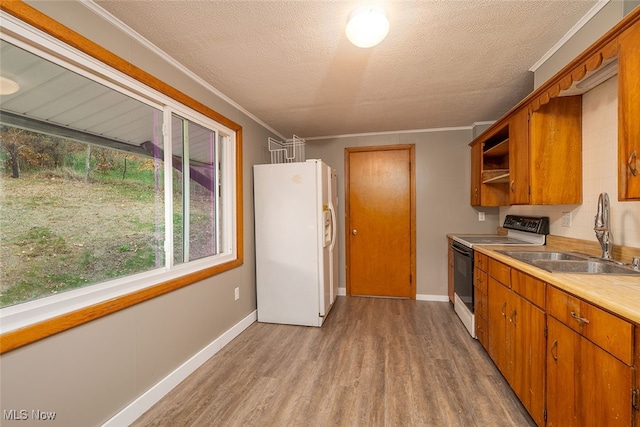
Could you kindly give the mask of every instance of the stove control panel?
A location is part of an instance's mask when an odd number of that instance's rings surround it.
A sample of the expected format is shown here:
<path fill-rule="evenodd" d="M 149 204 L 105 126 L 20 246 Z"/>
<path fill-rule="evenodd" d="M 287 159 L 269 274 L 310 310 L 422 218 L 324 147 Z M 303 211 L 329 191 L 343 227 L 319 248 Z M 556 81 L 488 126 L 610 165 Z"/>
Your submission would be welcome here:
<path fill-rule="evenodd" d="M 549 232 L 549 217 L 526 217 L 514 215 L 506 215 L 503 227 L 509 229 L 547 235 Z"/>

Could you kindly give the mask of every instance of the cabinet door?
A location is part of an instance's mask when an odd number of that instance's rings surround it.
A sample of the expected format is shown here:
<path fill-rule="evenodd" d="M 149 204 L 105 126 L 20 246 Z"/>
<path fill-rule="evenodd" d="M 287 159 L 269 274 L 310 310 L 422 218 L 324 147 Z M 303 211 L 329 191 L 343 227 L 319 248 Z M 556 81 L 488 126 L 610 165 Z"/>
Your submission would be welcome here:
<path fill-rule="evenodd" d="M 533 418 L 537 425 L 544 425 L 545 393 L 545 368 L 546 364 L 545 353 L 546 349 L 545 326 L 545 313 L 526 300 L 512 292 L 512 297 L 508 315 L 509 324 L 511 331 L 511 349 L 512 369 L 510 383 L 514 391 Z"/>
<path fill-rule="evenodd" d="M 547 426 L 591 427 L 610 426 L 630 426 L 632 419 L 632 387 L 633 369 L 576 332 L 550 316 L 548 322 L 547 381 Z"/>
<path fill-rule="evenodd" d="M 578 380 L 579 388 L 578 393 L 579 399 L 577 407 L 580 418 L 580 425 L 585 427 L 616 426 L 631 426 L 632 416 L 632 368 L 628 366 L 582 336 L 580 342 L 579 360 L 580 374 Z"/>
<path fill-rule="evenodd" d="M 489 347 L 488 351 L 490 356 L 507 380 L 510 378 L 510 367 L 509 348 L 510 344 L 508 340 L 507 330 L 509 303 L 511 292 L 504 286 L 493 278 L 489 276 L 488 285 L 488 317 L 489 339 Z"/>
<path fill-rule="evenodd" d="M 549 315 L 547 322 L 548 333 L 547 368 L 547 427 L 579 427 L 576 410 L 576 380 L 580 375 L 575 357 L 580 347 L 580 335 L 576 333 Z"/>
<path fill-rule="evenodd" d="M 509 196 L 510 204 L 529 204 L 530 185 L 529 174 L 529 112 L 527 108 L 523 108 L 516 112 L 510 122 L 509 131 L 509 149 L 510 153 L 509 160 L 510 179 L 509 190 Z"/>
<path fill-rule="evenodd" d="M 582 148 L 581 125 L 582 103 L 581 96 L 555 97 L 531 115 L 529 125 L 529 148 L 530 204 L 582 204 Z"/>
<path fill-rule="evenodd" d="M 638 77 L 640 73 L 640 23 L 637 23 L 619 36 L 618 73 L 618 101 L 619 105 L 618 118 L 619 127 L 618 131 L 619 157 L 618 165 L 619 173 L 618 178 L 619 200 L 640 200 L 640 119 L 640 81 Z"/>
<path fill-rule="evenodd" d="M 481 172 L 482 150 L 482 143 L 477 143 L 471 146 L 471 197 L 470 201 L 472 206 L 480 206 L 481 202 L 480 185 L 481 187 Z"/>

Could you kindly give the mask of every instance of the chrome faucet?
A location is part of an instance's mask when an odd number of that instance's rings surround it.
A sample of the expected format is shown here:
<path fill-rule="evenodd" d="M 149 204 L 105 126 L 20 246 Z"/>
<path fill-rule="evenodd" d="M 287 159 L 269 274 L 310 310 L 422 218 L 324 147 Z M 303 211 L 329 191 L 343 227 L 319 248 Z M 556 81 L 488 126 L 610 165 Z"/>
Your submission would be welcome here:
<path fill-rule="evenodd" d="M 608 260 L 612 260 L 613 236 L 610 230 L 610 205 L 609 198 L 607 193 L 601 193 L 599 196 L 597 213 L 595 217 L 595 222 L 594 231 L 602 249 L 602 259 Z"/>

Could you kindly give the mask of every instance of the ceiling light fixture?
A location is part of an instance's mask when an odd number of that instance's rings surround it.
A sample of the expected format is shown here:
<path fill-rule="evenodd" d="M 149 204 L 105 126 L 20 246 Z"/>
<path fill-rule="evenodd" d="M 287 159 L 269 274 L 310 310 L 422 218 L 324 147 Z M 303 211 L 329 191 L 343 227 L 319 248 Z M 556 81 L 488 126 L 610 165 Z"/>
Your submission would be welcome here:
<path fill-rule="evenodd" d="M 347 38 L 355 45 L 362 48 L 367 48 L 375 46 L 385 38 L 389 30 L 389 23 L 384 9 L 378 6 L 370 5 L 356 8 L 350 15 L 346 29 Z"/>
<path fill-rule="evenodd" d="M 17 92 L 20 88 L 19 84 L 13 80 L 10 79 L 2 76 L 0 76 L 0 95 L 10 95 Z"/>

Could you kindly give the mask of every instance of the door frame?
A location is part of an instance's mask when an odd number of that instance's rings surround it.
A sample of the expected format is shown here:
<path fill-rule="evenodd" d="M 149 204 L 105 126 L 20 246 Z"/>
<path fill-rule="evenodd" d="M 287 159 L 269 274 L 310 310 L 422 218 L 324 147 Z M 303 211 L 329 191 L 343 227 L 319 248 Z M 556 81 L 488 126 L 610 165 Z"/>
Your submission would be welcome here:
<path fill-rule="evenodd" d="M 415 144 L 400 144 L 396 145 L 389 145 L 358 147 L 349 147 L 345 148 L 345 245 L 346 288 L 347 297 L 351 295 L 350 242 L 350 166 L 350 154 L 358 152 L 405 150 L 409 151 L 410 161 L 410 249 L 410 273 L 411 299 L 415 300 L 417 292 L 416 289 L 416 199 L 415 170 Z"/>

